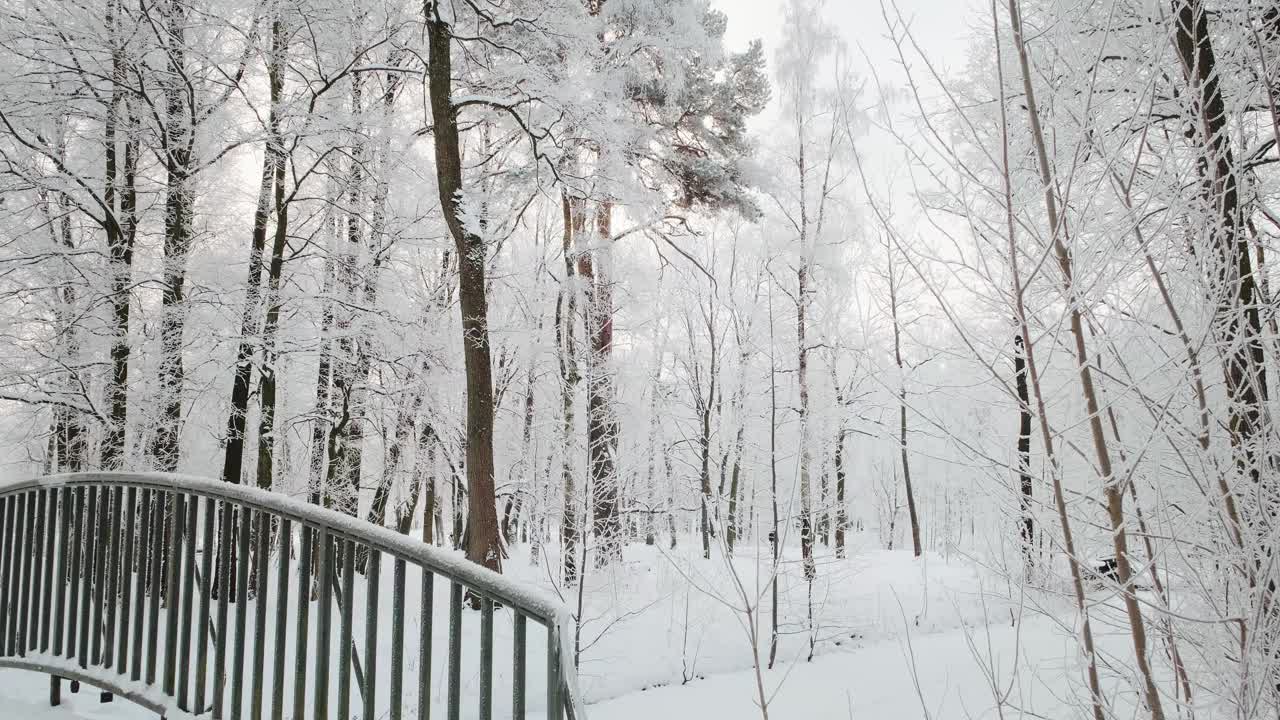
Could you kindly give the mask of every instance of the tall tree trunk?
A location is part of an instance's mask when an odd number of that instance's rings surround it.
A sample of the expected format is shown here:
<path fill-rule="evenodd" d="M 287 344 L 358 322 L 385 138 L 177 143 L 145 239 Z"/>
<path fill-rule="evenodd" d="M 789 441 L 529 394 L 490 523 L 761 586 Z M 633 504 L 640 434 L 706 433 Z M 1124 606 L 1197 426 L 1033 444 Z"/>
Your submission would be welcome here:
<path fill-rule="evenodd" d="M 1240 200 L 1238 168 L 1230 146 L 1230 132 L 1206 10 L 1200 0 L 1172 0 L 1175 26 L 1174 42 L 1185 80 L 1192 90 L 1195 133 L 1202 159 L 1198 166 L 1211 247 L 1205 260 L 1210 266 L 1213 289 L 1218 293 L 1214 329 L 1225 355 L 1224 372 L 1229 405 L 1228 431 L 1240 473 L 1252 481 L 1260 499 L 1252 517 L 1245 517 L 1245 526 L 1255 529 L 1255 564 L 1261 567 L 1274 552 L 1265 529 L 1280 508 L 1280 495 L 1262 473 L 1273 469 L 1274 459 L 1261 444 L 1266 442 L 1263 420 L 1268 393 L 1257 280 L 1252 263 Z"/>
<path fill-rule="evenodd" d="M 123 468 L 127 422 L 130 345 L 129 337 L 133 250 L 136 233 L 136 176 L 138 140 L 132 116 L 126 80 L 126 52 L 119 21 L 120 0 L 109 0 L 106 19 L 112 47 L 112 88 L 104 132 L 105 154 L 105 175 L 104 202 L 114 215 L 106 218 L 106 233 L 111 272 L 111 373 L 107 391 L 109 418 L 99 450 L 99 466 L 106 471 Z M 118 145 L 121 134 L 124 142 L 124 168 L 119 168 Z"/>
<path fill-rule="evenodd" d="M 1121 587 L 1137 666 L 1144 684 L 1144 696 L 1153 720 L 1163 720 L 1164 715 L 1160 693 L 1148 662 L 1145 624 L 1136 595 L 1128 553 L 1123 508 L 1123 497 L 1119 479 L 1114 474 L 1087 350 L 1079 301 L 1074 282 L 1072 258 L 1066 244 L 1066 233 L 1059 214 L 1046 143 L 1039 120 L 1028 54 L 1017 0 L 1009 0 L 1009 13 L 1022 76 L 1027 111 L 1043 192 L 1047 220 L 1069 310 L 1069 318 L 1081 391 L 1085 401 L 1096 459 L 1106 501 L 1116 562 L 1116 578 Z M 1244 254 L 1247 263 L 1247 245 Z"/>
<path fill-rule="evenodd" d="M 1017 441 L 1017 458 L 1020 487 L 1020 538 L 1023 550 L 1025 567 L 1028 573 L 1034 564 L 1034 541 L 1033 486 L 1030 471 L 1030 449 L 1032 422 L 1027 376 L 1025 351 L 1021 334 L 1015 334 L 1014 339 L 1015 350 L 1014 357 L 1015 382 L 1019 405 L 1019 425 Z"/>
<path fill-rule="evenodd" d="M 74 276 L 68 271 L 53 288 L 52 304 L 57 342 L 56 359 L 65 370 L 59 374 L 58 384 L 68 393 L 77 394 L 80 381 L 76 368 L 80 361 L 80 333 L 75 322 L 78 295 L 74 283 Z M 79 411 L 69 407 L 54 406 L 50 443 L 50 466 L 65 468 L 73 472 L 82 470 L 87 457 L 83 424 Z M 56 214 L 51 205 L 50 192 L 38 190 L 39 204 L 54 247 L 60 247 L 68 253 L 74 253 L 75 246 L 71 222 L 72 209 L 65 200 L 60 201 Z M 59 129 L 58 152 L 60 161 L 65 162 L 65 118 L 60 118 L 57 124 Z"/>
<path fill-rule="evenodd" d="M 326 462 L 328 455 L 328 440 L 331 429 L 332 403 L 332 351 L 333 341 L 330 336 L 334 321 L 334 314 L 332 297 L 335 273 L 332 260 L 326 255 L 322 291 L 321 324 L 319 330 L 320 346 L 316 386 L 316 397 L 312 425 L 309 477 L 309 501 L 315 504 L 327 504 Z"/>
<path fill-rule="evenodd" d="M 1097 657 L 1088 602 L 1084 589 L 1081 564 L 1076 547 L 1062 483 L 1061 466 L 1057 458 L 1036 362 L 1024 300 L 1025 292 L 1020 270 L 1010 160 L 1010 148 L 1000 24 L 998 17 L 996 0 L 991 0 L 990 7 L 1000 102 L 1001 156 L 1001 174 L 1009 260 L 1015 316 L 1025 355 L 1028 378 L 1036 403 L 1044 454 L 1050 466 L 1054 501 L 1062 531 L 1063 546 L 1070 571 L 1073 593 L 1080 619 L 1080 635 L 1085 657 L 1087 679 L 1090 695 L 1090 704 L 1094 720 L 1105 720 L 1104 699 L 1099 678 Z M 1016 17 L 1016 7 L 1012 7 L 1011 17 Z M 1029 68 L 1024 62 L 1023 67 L 1024 77 Z"/>
<path fill-rule="evenodd" d="M 241 483 L 247 417 L 254 354 L 261 308 L 263 259 L 273 199 L 279 211 L 282 205 L 284 167 L 283 144 L 280 134 L 280 104 L 283 87 L 283 34 L 280 17 L 275 17 L 272 26 L 272 45 L 268 63 L 270 106 L 267 125 L 267 133 L 256 208 L 253 221 L 244 308 L 242 313 L 240 335 L 233 378 L 231 402 L 226 432 L 222 478 L 225 482 Z"/>
<path fill-rule="evenodd" d="M 645 532 L 645 544 L 651 546 L 656 545 L 656 523 L 657 491 L 658 441 L 660 422 L 658 407 L 660 368 L 654 374 L 651 385 L 649 426 L 647 442 L 647 459 L 646 512 L 644 516 Z"/>
<path fill-rule="evenodd" d="M 465 228 L 462 220 L 461 195 L 463 190 L 461 152 L 456 109 L 451 100 L 452 65 L 451 58 L 451 28 L 441 17 L 437 0 L 427 0 L 425 7 L 428 44 L 428 79 L 438 185 L 441 207 L 459 256 L 459 293 L 467 384 L 467 423 L 466 468 L 468 482 L 469 528 L 466 553 L 468 559 L 496 571 L 501 571 L 502 548 L 498 534 L 494 480 L 493 431 L 494 413 L 487 303 L 485 291 L 486 240 Z"/>
<path fill-rule="evenodd" d="M 711 486 L 711 470 L 710 466 L 713 410 L 717 403 L 718 380 L 719 372 L 718 345 L 716 334 L 714 307 L 714 297 L 707 300 L 710 307 L 705 317 L 710 347 L 710 356 L 708 362 L 708 392 L 704 397 L 701 393 L 701 378 L 696 379 L 698 395 L 696 399 L 701 419 L 701 430 L 699 439 L 700 459 L 699 485 L 701 498 L 700 507 L 700 531 L 704 559 L 710 559 L 711 539 L 716 534 L 712 524 L 712 507 L 718 503 Z"/>
<path fill-rule="evenodd" d="M 185 57 L 186 0 L 170 0 L 165 7 L 167 71 L 164 83 L 166 112 L 163 145 L 167 178 L 165 203 L 161 323 L 161 346 L 159 374 L 162 407 L 153 432 L 150 454 L 152 464 L 161 471 L 175 471 L 179 468 L 183 394 L 185 382 L 183 354 L 185 318 L 185 269 L 191 241 L 192 196 L 190 187 L 194 130 Z"/>
<path fill-rule="evenodd" d="M 357 139 L 351 148 L 344 190 L 345 218 L 345 246 L 338 256 L 336 279 L 343 301 L 335 315 L 337 336 L 333 382 L 343 408 L 343 419 L 330 434 L 331 454 L 327 477 L 331 499 L 337 509 L 353 517 L 358 513 L 364 430 L 364 381 L 368 354 L 363 335 L 354 328 L 362 325 L 359 307 L 365 306 L 360 295 L 363 248 L 362 216 L 365 152 L 364 139 Z M 351 77 L 351 107 L 354 115 L 359 116 L 363 109 L 363 74 L 356 73 Z"/>
<path fill-rule="evenodd" d="M 740 530 L 740 525 L 738 517 L 742 460 L 745 444 L 746 419 L 745 414 L 746 377 L 749 356 L 745 349 L 740 348 L 738 388 L 736 390 L 733 405 L 737 426 L 733 446 L 733 462 L 730 478 L 725 537 L 727 552 L 732 555 Z M 741 345 L 741 335 L 738 341 Z"/>
<path fill-rule="evenodd" d="M 561 479 L 563 499 L 563 517 L 560 530 L 562 550 L 562 574 L 565 585 L 573 585 L 578 578 L 577 555 L 576 551 L 580 533 L 580 520 L 577 513 L 575 485 L 571 452 L 574 426 L 574 398 L 580 377 L 577 363 L 574 333 L 576 322 L 576 277 L 573 255 L 573 237 L 582 230 L 583 214 L 573 206 L 583 201 L 562 194 L 563 236 L 563 253 L 565 265 L 565 275 L 556 306 L 556 328 L 561 390 L 561 449 Z"/>
<path fill-rule="evenodd" d="M 536 460 L 533 456 L 533 433 L 535 417 L 535 397 L 536 365 L 531 354 L 525 380 L 525 394 L 523 404 L 523 420 L 521 440 L 521 459 L 519 464 L 520 480 L 513 492 L 503 519 L 502 530 L 504 540 L 509 546 L 517 541 L 516 532 L 523 506 L 533 495 L 536 470 Z M 537 328 L 541 329 L 541 319 Z"/>
<path fill-rule="evenodd" d="M 798 133 L 798 168 L 800 184 L 800 212 L 799 235 L 800 254 L 797 271 L 796 322 L 797 356 L 797 381 L 799 393 L 800 437 L 800 533 L 803 575 L 810 583 L 816 576 L 816 567 L 813 556 L 813 514 L 811 484 L 811 436 L 809 398 L 807 322 L 808 304 L 813 291 L 810 286 L 810 265 L 808 201 L 806 191 L 808 168 L 806 162 L 804 124 L 797 107 Z"/>
<path fill-rule="evenodd" d="M 374 256 L 371 270 L 365 279 L 364 290 L 364 306 L 371 309 L 376 307 L 378 274 L 382 261 L 389 253 L 391 243 L 386 240 L 386 208 L 390 195 L 390 184 L 386 178 L 390 145 L 389 138 L 384 134 L 375 148 L 374 166 L 376 170 L 375 187 L 372 200 L 373 218 L 370 228 L 370 245 Z M 385 522 L 386 506 L 400 466 L 400 457 L 413 433 L 414 422 L 424 394 L 415 388 L 407 402 L 403 400 L 395 424 L 394 437 L 382 475 L 375 489 L 373 500 L 367 518 L 370 522 L 380 526 Z M 390 121 L 403 76 L 401 72 L 390 72 L 381 102 L 384 123 Z M 361 337 L 358 370 L 364 374 L 360 378 L 362 385 L 367 384 L 370 371 L 373 334 L 366 324 Z M 363 572 L 367 562 L 367 549 L 361 548 L 358 557 L 359 570 Z M 399 55 L 394 53 L 388 64 L 394 67 L 400 63 Z M 424 362 L 421 367 L 423 375 L 428 371 L 429 365 Z"/>
<path fill-rule="evenodd" d="M 589 346 L 587 357 L 587 436 L 593 531 L 598 541 L 596 561 L 602 565 L 621 557 L 622 531 L 618 506 L 619 491 L 615 460 L 618 436 L 618 426 L 614 410 L 614 389 L 612 357 L 613 315 L 611 277 L 611 227 L 612 203 L 605 201 L 595 207 L 594 233 L 582 232 L 574 240 L 585 245 L 577 251 L 578 271 L 588 295 L 585 317 Z M 584 201 L 578 208 L 585 214 L 588 206 Z M 585 230 L 585 216 L 581 222 Z"/>
<path fill-rule="evenodd" d="M 277 152 L 274 173 L 276 223 L 268 269 L 265 317 L 262 334 L 263 356 L 259 392 L 260 403 L 256 476 L 257 487 L 270 490 L 274 484 L 275 417 L 277 408 L 277 378 L 279 358 L 277 340 L 282 304 L 280 293 L 289 222 L 289 205 L 285 198 L 286 170 L 284 152 Z M 281 71 L 279 82 L 283 81 L 284 61 L 282 57 L 277 65 Z M 275 32 L 280 32 L 278 21 Z"/>
<path fill-rule="evenodd" d="M 782 539 L 780 532 L 778 497 L 777 454 L 777 370 L 774 335 L 774 314 L 772 304 L 772 293 L 768 297 L 769 343 L 770 361 L 770 396 L 769 436 L 771 529 L 769 535 L 771 559 L 770 574 L 770 646 L 768 668 L 772 670 L 776 661 L 779 639 L 779 602 L 778 579 Z"/>
<path fill-rule="evenodd" d="M 433 528 L 435 504 L 435 431 L 430 422 L 424 419 L 417 437 L 413 472 L 414 480 L 411 484 L 409 493 L 396 508 L 396 522 L 398 531 L 407 535 L 410 529 L 419 498 L 425 491 L 422 536 L 423 543 L 434 544 Z"/>
<path fill-rule="evenodd" d="M 905 367 L 901 351 L 901 329 L 898 311 L 897 289 L 892 247 L 888 247 L 889 259 L 888 273 L 891 316 L 894 341 L 894 355 L 898 373 L 899 389 L 899 442 L 901 463 L 913 545 L 913 553 L 916 558 L 922 554 L 921 535 L 910 471 L 909 458 Z"/>
<path fill-rule="evenodd" d="M 834 535 L 836 557 L 841 558 L 846 557 L 846 534 L 848 523 L 848 515 L 846 505 L 846 490 L 845 443 L 848 432 L 846 416 L 846 400 L 843 387 L 839 384 L 835 357 L 831 364 L 832 385 L 835 390 L 835 400 L 838 417 L 836 434 L 834 440 L 834 457 L 833 461 L 836 484 Z"/>
<path fill-rule="evenodd" d="M 371 524 L 382 526 L 386 520 L 386 511 L 396 479 L 399 475 L 405 449 L 414 436 L 414 420 L 420 410 L 425 392 L 420 389 L 414 389 L 411 393 L 411 398 L 401 402 L 396 417 L 392 442 L 388 449 L 381 479 L 375 490 L 366 520 Z M 414 503 L 410 507 L 410 516 L 417 499 L 416 491 L 412 491 Z"/>

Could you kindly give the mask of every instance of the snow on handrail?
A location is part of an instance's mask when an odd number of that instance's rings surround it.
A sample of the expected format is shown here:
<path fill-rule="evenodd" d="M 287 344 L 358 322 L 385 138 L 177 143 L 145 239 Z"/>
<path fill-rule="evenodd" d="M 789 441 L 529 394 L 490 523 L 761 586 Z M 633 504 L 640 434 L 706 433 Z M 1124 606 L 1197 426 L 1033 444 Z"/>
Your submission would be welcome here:
<path fill-rule="evenodd" d="M 110 487 L 139 489 L 198 496 L 239 505 L 255 511 L 264 512 L 382 552 L 463 586 L 490 600 L 511 608 L 547 627 L 549 634 L 549 661 L 558 667 L 559 691 L 551 694 L 573 720 L 586 720 L 578 691 L 570 643 L 572 618 L 561 600 L 549 592 L 519 583 L 455 554 L 348 515 L 285 495 L 250 486 L 227 483 L 198 476 L 156 472 L 80 472 L 21 479 L 0 479 L 0 498 L 27 492 L 52 489 Z"/>

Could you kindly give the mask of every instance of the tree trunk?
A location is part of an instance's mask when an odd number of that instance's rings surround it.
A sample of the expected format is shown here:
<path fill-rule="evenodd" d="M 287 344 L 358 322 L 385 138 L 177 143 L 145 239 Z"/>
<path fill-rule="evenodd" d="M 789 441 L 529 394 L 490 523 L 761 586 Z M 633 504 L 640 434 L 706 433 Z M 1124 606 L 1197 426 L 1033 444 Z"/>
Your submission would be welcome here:
<path fill-rule="evenodd" d="M 186 83 L 185 40 L 186 12 L 184 0 L 170 0 L 165 9 L 168 36 L 165 43 L 168 67 L 164 85 L 166 112 L 163 143 L 167 181 L 165 202 L 161 323 L 161 347 L 159 374 L 162 407 L 155 427 L 149 454 L 153 465 L 161 471 L 176 471 L 179 467 L 183 393 L 185 381 L 183 354 L 185 318 L 185 269 L 191 241 L 192 199 L 189 188 L 194 138 L 193 118 L 189 111 L 191 97 Z"/>
<path fill-rule="evenodd" d="M 1258 290 L 1240 203 L 1238 169 L 1232 153 L 1226 110 L 1219 83 L 1215 54 L 1209 32 L 1208 15 L 1200 0 L 1173 0 L 1175 23 L 1174 45 L 1181 62 L 1183 76 L 1193 93 L 1195 135 L 1204 161 L 1197 164 L 1201 175 L 1202 200 L 1209 216 L 1210 242 L 1211 283 L 1218 294 L 1214 325 L 1218 341 L 1225 349 L 1224 375 L 1229 405 L 1228 430 L 1239 471 L 1253 482 L 1260 500 L 1254 516 L 1245 518 L 1245 525 L 1256 530 L 1254 563 L 1261 567 L 1273 553 L 1265 528 L 1279 509 L 1280 496 L 1262 474 L 1274 467 L 1274 460 L 1260 444 L 1266 442 L 1263 415 L 1268 394 Z"/>
<path fill-rule="evenodd" d="M 343 409 L 343 420 L 331 432 L 327 490 L 336 508 L 354 518 L 358 512 L 363 444 L 364 377 L 367 372 L 367 350 L 362 334 L 354 329 L 359 319 L 360 307 L 367 307 L 360 296 L 360 281 L 363 240 L 361 211 L 363 199 L 365 153 L 363 139 L 358 139 L 351 149 L 343 191 L 345 207 L 345 244 L 338 257 L 336 279 L 343 301 L 335 312 L 336 346 L 333 383 L 340 397 Z M 351 106 L 357 116 L 363 109 L 363 74 L 354 74 L 351 80 Z"/>
<path fill-rule="evenodd" d="M 325 257 L 322 296 L 321 322 L 319 330 L 320 350 L 316 386 L 316 398 L 312 424 L 309 477 L 309 501 L 318 505 L 327 504 L 326 463 L 332 411 L 332 340 L 330 335 L 334 320 L 333 304 L 331 298 L 333 290 L 334 269 L 331 259 Z"/>
<path fill-rule="evenodd" d="M 411 526 L 419 498 L 426 489 L 424 504 L 422 539 L 427 544 L 433 544 L 432 526 L 434 507 L 435 485 L 435 436 L 434 429 L 429 421 L 424 420 L 416 440 L 415 461 L 413 471 L 414 480 L 410 485 L 409 494 L 399 504 L 396 509 L 396 527 L 399 532 L 407 535 Z"/>
<path fill-rule="evenodd" d="M 579 377 L 574 338 L 576 311 L 575 264 L 573 260 L 573 239 L 576 233 L 581 232 L 582 212 L 575 212 L 574 205 L 583 201 L 562 195 L 563 235 L 563 253 L 565 265 L 565 275 L 556 306 L 556 329 L 561 383 L 562 435 L 561 479 L 563 498 L 563 518 L 561 526 L 562 574 L 565 585 L 573 585 L 578 579 L 577 555 L 576 550 L 580 532 L 575 498 L 576 494 L 571 455 L 574 421 L 574 398 Z"/>
<path fill-rule="evenodd" d="M 1102 423 L 1101 412 L 1086 346 L 1082 318 L 1074 283 L 1072 259 L 1066 245 L 1065 231 L 1059 217 L 1046 144 L 1040 124 L 1028 56 L 1020 16 L 1018 0 L 1009 0 L 1009 13 L 1022 74 L 1027 113 L 1037 158 L 1051 240 L 1060 271 L 1067 304 L 1080 386 L 1088 414 L 1090 430 L 1106 501 L 1116 562 L 1116 578 L 1122 591 L 1137 667 L 1144 684 L 1144 696 L 1153 720 L 1164 720 L 1161 697 L 1148 662 L 1145 624 L 1135 592 L 1128 552 L 1120 482 L 1114 473 Z M 1247 262 L 1247 246 L 1244 253 Z"/>
<path fill-rule="evenodd" d="M 898 312 L 897 290 L 894 265 L 892 259 L 892 248 L 887 248 L 889 255 L 889 284 L 890 304 L 893 329 L 895 362 L 898 370 L 899 388 L 899 439 L 901 463 L 913 544 L 913 555 L 918 558 L 922 554 L 921 535 L 910 471 L 907 426 L 907 411 L 905 373 L 905 367 L 901 352 L 901 330 Z"/>
<path fill-rule="evenodd" d="M 846 532 L 848 524 L 848 515 L 846 505 L 846 494 L 845 441 L 848 433 L 845 408 L 846 400 L 843 390 L 838 381 L 836 362 L 833 357 L 831 368 L 832 383 L 835 390 L 835 398 L 838 417 L 836 435 L 834 441 L 834 457 L 833 462 L 836 479 L 836 500 L 834 530 L 835 551 L 838 558 L 846 558 Z"/>
<path fill-rule="evenodd" d="M 225 482 L 241 483 L 247 417 L 255 343 L 260 314 L 263 259 L 273 198 L 278 210 L 281 205 L 282 188 L 278 186 L 284 174 L 283 144 L 280 135 L 280 103 L 283 86 L 283 33 L 278 16 L 272 23 L 272 46 L 268 66 L 270 105 L 267 127 L 268 134 L 264 152 L 257 203 L 253 221 L 244 307 L 241 320 L 240 337 L 233 379 L 231 402 L 226 432 L 222 478 Z"/>
<path fill-rule="evenodd" d="M 621 557 L 621 527 L 618 504 L 619 491 L 615 457 L 617 444 L 618 426 L 613 406 L 614 394 L 612 359 L 613 309 L 610 269 L 611 261 L 611 202 L 602 202 L 595 208 L 595 233 L 583 232 L 575 237 L 575 242 L 592 244 L 577 251 L 578 272 L 588 293 L 588 305 L 585 317 L 589 342 L 587 358 L 587 432 L 593 529 L 598 542 L 597 563 L 602 565 Z M 580 207 L 586 211 L 586 203 Z"/>
<path fill-rule="evenodd" d="M 420 410 L 424 394 L 420 389 L 412 392 L 412 399 L 402 404 L 396 416 L 393 440 L 387 452 L 387 457 L 380 482 L 375 490 L 366 520 L 371 524 L 382 526 L 386 520 L 386 510 L 402 461 L 404 450 L 414 435 L 414 419 Z M 414 489 L 408 515 L 410 517 L 417 500 L 417 491 Z M 399 524 L 400 513 L 396 512 Z"/>
<path fill-rule="evenodd" d="M 111 272 L 111 374 L 107 391 L 109 418 L 100 448 L 99 460 L 100 468 L 107 471 L 123 469 L 127 422 L 130 345 L 129 336 L 133 251 L 136 234 L 136 175 L 138 144 L 126 82 L 125 50 L 119 22 L 120 0 L 109 0 L 107 10 L 107 23 L 112 45 L 112 92 L 104 131 L 105 151 L 105 177 L 104 202 L 115 215 L 106 219 L 106 233 Z M 118 166 L 118 136 L 124 134 L 124 165 L 122 178 Z M 117 205 L 117 184 L 122 179 L 123 185 L 119 192 Z"/>
<path fill-rule="evenodd" d="M 1033 486 L 1030 471 L 1030 449 L 1032 422 L 1027 376 L 1025 353 L 1021 334 L 1015 334 L 1014 340 L 1015 350 L 1014 359 L 1015 381 L 1019 405 L 1019 427 L 1017 441 L 1017 457 L 1020 486 L 1020 510 L 1021 514 L 1020 537 L 1023 549 L 1025 567 L 1029 573 L 1034 564 L 1034 541 Z"/>
<path fill-rule="evenodd" d="M 696 378 L 698 394 L 696 399 L 701 419 L 701 432 L 699 440 L 700 454 L 700 531 L 704 559 L 710 559 L 710 540 L 715 534 L 711 521 L 712 507 L 718 503 L 712 491 L 710 465 L 713 409 L 717 403 L 718 378 L 719 372 L 718 347 L 714 317 L 714 298 L 708 300 L 709 308 L 706 317 L 706 327 L 710 344 L 710 355 L 708 363 L 708 391 L 705 397 L 701 395 L 701 380 Z"/>
<path fill-rule="evenodd" d="M 800 252 L 797 272 L 796 319 L 797 358 L 797 380 L 799 393 L 800 445 L 800 533 L 803 573 L 806 580 L 811 582 L 816 576 L 816 567 L 813 556 L 813 514 L 811 484 L 810 412 L 809 401 L 807 326 L 807 309 L 812 290 L 810 286 L 810 265 L 808 200 L 806 190 L 808 168 L 806 163 L 804 124 L 801 120 L 798 124 L 798 157 L 797 164 L 799 176 L 800 204 L 799 242 Z"/>
<path fill-rule="evenodd" d="M 451 100 L 451 32 L 447 23 L 441 19 L 436 0 L 428 0 L 425 7 L 428 44 L 428 66 L 430 105 L 434 131 L 436 167 L 441 207 L 459 256 L 459 297 L 462 322 L 467 394 L 466 470 L 468 479 L 469 528 L 466 553 L 468 559 L 500 572 L 502 551 L 499 538 L 495 502 L 493 442 L 493 394 L 485 285 L 486 239 L 466 229 L 461 219 L 462 168 L 456 109 Z"/>
<path fill-rule="evenodd" d="M 745 401 L 746 369 L 748 361 L 748 353 L 742 352 L 739 358 L 739 386 L 735 394 L 734 409 L 737 426 L 733 447 L 733 462 L 730 478 L 725 537 L 727 552 L 732 556 L 739 533 L 739 522 L 738 517 L 742 457 L 745 445 L 745 436 L 746 420 L 744 411 Z"/>
<path fill-rule="evenodd" d="M 769 323 L 770 375 L 770 428 L 769 437 L 771 528 L 769 538 L 771 547 L 770 588 L 770 646 L 768 668 L 772 670 L 776 661 L 779 639 L 779 602 L 778 579 L 782 538 L 780 534 L 781 527 L 779 519 L 777 463 L 777 412 L 778 408 L 776 376 L 777 372 L 774 337 L 774 317 L 772 303 L 772 295 L 769 295 L 768 319 Z"/>
<path fill-rule="evenodd" d="M 276 224 L 268 269 L 266 301 L 266 313 L 262 334 L 263 356 L 259 393 L 260 408 L 258 434 L 258 454 L 256 470 L 256 483 L 259 488 L 271 489 L 274 484 L 275 417 L 277 406 L 277 375 L 279 359 L 277 339 L 282 303 L 280 293 L 289 219 L 289 208 L 285 198 L 286 166 L 283 152 L 277 152 L 274 173 Z M 279 78 L 272 81 L 283 83 L 284 58 L 280 57 L 275 63 Z M 278 21 L 273 33 L 281 33 Z M 282 43 L 280 53 L 285 53 Z"/>

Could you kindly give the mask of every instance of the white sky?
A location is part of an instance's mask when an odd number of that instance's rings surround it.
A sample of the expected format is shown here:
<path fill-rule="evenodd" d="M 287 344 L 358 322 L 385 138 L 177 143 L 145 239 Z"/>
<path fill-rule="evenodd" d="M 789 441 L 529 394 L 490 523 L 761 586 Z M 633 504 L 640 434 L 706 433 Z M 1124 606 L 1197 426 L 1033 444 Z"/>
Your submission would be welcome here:
<path fill-rule="evenodd" d="M 887 91 L 904 90 L 907 81 L 898 54 L 890 40 L 885 17 L 896 18 L 900 14 L 933 67 L 946 79 L 963 73 L 972 41 L 989 33 L 989 0 L 824 0 L 823 15 L 834 24 L 847 47 L 850 68 L 864 83 L 864 92 L 858 104 L 868 111 L 878 102 L 872 70 Z M 763 40 L 772 80 L 774 55 L 782 40 L 783 8 L 789 0 L 712 0 L 712 4 L 728 16 L 726 46 L 736 51 L 755 38 Z M 887 194 L 898 211 L 913 206 L 904 154 L 895 137 L 872 126 L 858 143 L 860 154 L 877 194 Z M 940 94 L 937 86 L 909 44 L 904 48 L 927 106 Z M 894 106 L 896 130 L 907 138 L 915 132 L 917 109 L 915 104 L 901 96 Z M 776 120 L 777 94 L 775 90 L 773 106 L 754 122 L 755 130 L 766 133 Z"/>
<path fill-rule="evenodd" d="M 968 54 L 976 38 L 983 38 L 990 33 L 989 0 L 883 0 L 884 10 L 894 19 L 900 12 L 917 44 L 927 55 L 932 66 L 945 78 L 951 79 L 964 73 Z M 880 0 L 825 0 L 824 16 L 836 26 L 848 49 L 850 69 L 866 83 L 858 105 L 868 111 L 878 102 L 869 61 L 882 84 L 890 91 L 905 89 L 906 78 L 896 49 L 890 40 Z M 901 237 L 920 241 L 937 234 L 919 205 L 909 175 L 928 186 L 928 178 L 914 171 L 897 138 L 885 130 L 871 126 L 857 143 L 873 191 L 892 213 L 895 230 Z M 726 43 L 730 49 L 740 49 L 755 37 L 763 40 L 772 80 L 774 55 L 781 42 L 783 7 L 790 0 L 712 0 L 713 5 L 729 16 Z M 909 45 L 905 49 L 927 107 L 941 95 L 937 85 Z M 902 96 L 894 105 L 896 131 L 909 138 L 918 130 L 918 108 Z M 964 237 L 968 231 L 956 219 L 933 214 L 930 221 L 943 224 L 954 237 Z M 776 99 L 755 124 L 757 131 L 768 132 L 778 112 Z M 871 209 L 865 206 L 858 214 L 871 223 Z M 869 225 L 862 238 L 869 240 L 874 236 Z M 861 293 L 854 292 L 849 301 L 856 304 Z M 928 153 L 925 145 L 917 145 L 917 150 Z"/>
<path fill-rule="evenodd" d="M 974 29 L 986 20 L 979 15 L 984 5 L 978 0 L 883 0 L 891 15 L 895 6 L 908 21 L 917 40 L 943 72 L 960 69 Z M 897 55 L 888 39 L 885 23 L 881 13 L 881 0 L 827 0 L 824 15 L 839 26 L 842 36 L 856 58 L 859 45 L 876 64 L 882 80 L 890 83 L 899 77 Z M 729 17 L 727 40 L 729 47 L 738 49 L 754 38 L 763 39 L 769 59 L 779 45 L 784 0 L 713 0 L 713 4 Z"/>

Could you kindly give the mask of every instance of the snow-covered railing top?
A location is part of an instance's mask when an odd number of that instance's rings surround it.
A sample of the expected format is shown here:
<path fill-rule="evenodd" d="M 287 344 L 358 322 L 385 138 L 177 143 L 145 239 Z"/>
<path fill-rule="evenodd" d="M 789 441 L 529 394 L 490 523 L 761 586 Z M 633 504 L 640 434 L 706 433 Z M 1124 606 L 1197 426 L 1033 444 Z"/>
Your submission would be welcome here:
<path fill-rule="evenodd" d="M 0 481 L 0 666 L 25 667 L 54 675 L 50 701 L 59 702 L 60 676 L 95 684 L 169 717 L 211 714 L 238 720 L 246 709 L 253 720 L 266 716 L 304 718 L 351 717 L 353 673 L 364 717 L 420 717 L 431 713 L 430 686 L 435 619 L 434 577 L 449 581 L 446 718 L 458 720 L 462 705 L 463 589 L 479 608 L 478 709 L 481 720 L 494 717 L 494 608 L 510 609 L 512 665 L 503 678 L 511 681 L 510 717 L 525 717 L 528 665 L 526 618 L 546 627 L 546 717 L 585 720 L 576 686 L 567 609 L 555 595 L 516 582 L 454 554 L 338 512 L 259 488 L 176 474 L 94 472 Z M 379 602 L 383 555 L 393 561 L 390 624 Z M 418 613 L 416 653 L 406 653 L 407 622 Z M 405 659 L 418 671 L 417 694 L 405 692 Z M 405 593 L 407 570 L 421 567 L 420 593 Z M 364 637 L 355 632 L 354 605 L 365 606 Z M 330 650 L 336 656 L 337 695 L 329 688 Z M 335 599 L 340 622 L 336 645 L 330 642 Z M 268 627 L 273 635 L 270 673 L 265 668 Z M 389 687 L 384 689 L 377 669 L 390 665 Z M 293 677 L 285 678 L 286 655 L 294 663 Z M 276 579 L 270 581 L 268 567 L 274 553 Z M 205 692 L 212 681 L 211 706 L 205 706 Z"/>

